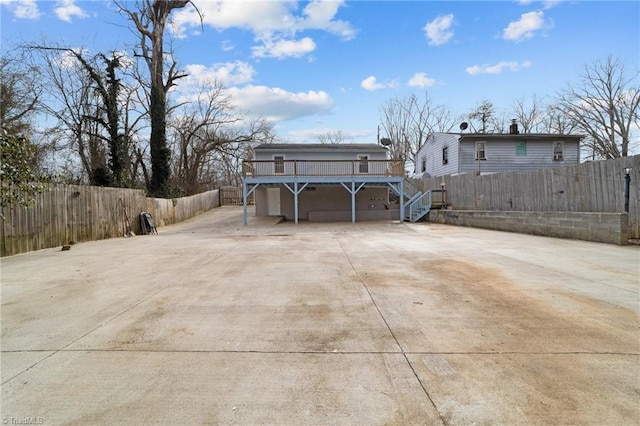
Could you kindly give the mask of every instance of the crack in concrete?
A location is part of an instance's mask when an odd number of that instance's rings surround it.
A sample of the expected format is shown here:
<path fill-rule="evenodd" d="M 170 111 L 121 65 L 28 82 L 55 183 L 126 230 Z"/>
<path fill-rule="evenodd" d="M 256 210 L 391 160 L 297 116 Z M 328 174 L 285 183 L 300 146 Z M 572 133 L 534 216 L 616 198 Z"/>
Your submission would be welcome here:
<path fill-rule="evenodd" d="M 5 353 L 14 353 L 79 352 L 116 352 L 139 353 L 205 353 L 228 354 L 297 354 L 305 355 L 309 354 L 332 355 L 441 355 L 514 355 L 541 356 L 556 355 L 561 356 L 565 355 L 616 356 L 640 356 L 640 352 L 636 353 L 620 352 L 555 351 L 549 352 L 521 352 L 513 351 L 491 352 L 478 351 L 460 352 L 441 352 L 419 351 L 294 351 L 235 350 L 178 350 L 156 349 L 101 349 L 97 348 L 69 349 L 64 348 L 60 349 L 9 350 L 0 351 L 0 354 Z"/>
<path fill-rule="evenodd" d="M 8 353 L 43 352 L 52 352 L 47 356 L 39 360 L 1 383 L 3 385 L 11 381 L 32 369 L 43 362 L 60 352 L 70 352 L 73 350 L 67 350 L 67 348 L 99 329 L 125 314 L 140 305 L 151 299 L 174 284 L 169 283 L 150 295 L 129 306 L 110 318 L 107 319 L 85 333 L 74 339 L 66 345 L 61 348 L 45 351 L 0 351 L 0 353 Z M 222 257 L 222 253 L 211 260 L 214 261 Z"/>
<path fill-rule="evenodd" d="M 391 327 L 376 302 L 370 290 L 361 275 L 355 267 L 345 249 L 337 237 L 337 235 L 332 232 L 333 237 L 335 238 L 352 270 L 356 275 L 358 279 L 368 294 L 371 301 L 398 347 L 406 362 L 430 403 L 444 426 L 448 425 L 444 417 L 440 411 L 423 383 L 420 379 L 412 364 L 409 360 L 407 354 L 397 338 Z"/>

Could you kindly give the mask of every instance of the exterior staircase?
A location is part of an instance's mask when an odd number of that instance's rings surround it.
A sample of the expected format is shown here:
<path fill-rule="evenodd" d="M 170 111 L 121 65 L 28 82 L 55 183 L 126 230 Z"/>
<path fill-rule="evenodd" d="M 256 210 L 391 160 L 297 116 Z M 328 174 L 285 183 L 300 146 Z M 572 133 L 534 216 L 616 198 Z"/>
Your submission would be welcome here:
<path fill-rule="evenodd" d="M 411 222 L 416 222 L 426 215 L 430 211 L 432 202 L 431 191 L 423 192 L 419 190 L 406 178 L 403 185 L 406 200 L 402 200 L 404 204 L 405 219 Z"/>

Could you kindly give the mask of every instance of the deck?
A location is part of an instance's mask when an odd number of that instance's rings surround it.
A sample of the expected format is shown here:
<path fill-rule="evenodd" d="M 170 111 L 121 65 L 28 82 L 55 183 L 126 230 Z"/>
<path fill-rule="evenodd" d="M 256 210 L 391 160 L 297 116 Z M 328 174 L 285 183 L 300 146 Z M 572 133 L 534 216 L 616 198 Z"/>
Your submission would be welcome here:
<path fill-rule="evenodd" d="M 352 195 L 352 221 L 355 222 L 355 194 L 365 186 L 388 186 L 403 198 L 403 185 L 405 174 L 403 161 L 398 159 L 376 160 L 282 160 L 275 160 L 256 160 L 244 161 L 242 167 L 243 194 L 245 210 L 244 223 L 247 224 L 246 211 L 246 200 L 259 185 L 285 187 L 294 194 L 295 222 L 298 223 L 298 195 L 310 184 L 317 184 L 340 185 Z M 401 205 L 401 218 L 405 216 Z"/>
<path fill-rule="evenodd" d="M 391 177 L 402 178 L 404 174 L 404 163 L 400 160 L 253 160 L 243 162 L 242 177 L 251 181 L 267 181 L 274 177 L 275 183 L 284 180 L 289 181 L 293 178 L 325 178 L 332 181 L 341 182 L 345 178 L 349 180 L 355 179 L 359 180 L 371 178 L 387 178 Z"/>

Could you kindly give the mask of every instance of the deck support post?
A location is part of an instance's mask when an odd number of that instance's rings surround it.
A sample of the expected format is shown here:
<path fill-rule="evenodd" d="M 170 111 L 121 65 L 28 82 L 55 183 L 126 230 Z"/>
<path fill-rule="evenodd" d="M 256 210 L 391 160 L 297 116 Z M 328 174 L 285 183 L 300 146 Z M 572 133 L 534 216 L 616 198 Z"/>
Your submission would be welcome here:
<path fill-rule="evenodd" d="M 405 217 L 405 213 L 404 192 L 404 179 L 400 181 L 400 186 L 399 184 L 400 192 L 399 196 L 400 198 L 400 221 L 403 222 Z"/>
<path fill-rule="evenodd" d="M 285 182 L 284 185 L 289 191 L 293 193 L 294 197 L 294 223 L 298 225 L 299 219 L 299 194 L 308 186 L 308 182 L 304 184 L 300 187 L 298 187 L 298 182 L 299 181 L 295 180 L 293 189 Z"/>
<path fill-rule="evenodd" d="M 299 195 L 298 188 L 298 183 L 296 180 L 294 183 L 294 222 L 297 226 L 299 219 L 299 206 L 298 193 Z M 295 166 L 295 161 L 294 163 L 294 168 Z"/>
<path fill-rule="evenodd" d="M 351 210 L 352 223 L 356 223 L 356 208 L 355 204 L 356 202 L 355 183 L 356 182 L 352 181 L 351 186 L 352 191 L 351 192 Z"/>
<path fill-rule="evenodd" d="M 357 192 L 365 186 L 366 182 L 362 182 L 356 189 L 356 184 L 355 180 L 351 180 L 351 189 L 345 183 L 341 182 L 341 184 L 351 195 L 352 223 L 356 223 L 356 196 Z"/>
<path fill-rule="evenodd" d="M 247 225 L 248 224 L 247 211 L 247 200 L 248 196 L 247 191 L 247 185 L 244 179 L 243 180 L 243 225 Z"/>
<path fill-rule="evenodd" d="M 243 187 L 243 225 L 247 225 L 248 224 L 248 220 L 247 207 L 248 198 L 256 189 L 260 184 L 258 183 L 254 184 L 254 185 L 249 191 L 248 186 L 248 185 L 244 179 L 243 179 L 242 183 Z"/>

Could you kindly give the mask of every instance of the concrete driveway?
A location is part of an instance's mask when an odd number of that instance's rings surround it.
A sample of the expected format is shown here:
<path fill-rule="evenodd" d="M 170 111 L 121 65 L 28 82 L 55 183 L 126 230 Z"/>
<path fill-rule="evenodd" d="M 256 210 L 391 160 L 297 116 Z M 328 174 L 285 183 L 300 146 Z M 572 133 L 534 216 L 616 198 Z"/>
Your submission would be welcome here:
<path fill-rule="evenodd" d="M 251 217 L 249 226 L 241 226 L 241 208 L 220 208 L 185 223 L 159 229 L 158 236 L 141 236 L 78 244 L 64 252 L 57 248 L 1 259 L 2 301 L 2 420 L 6 425 L 34 421 L 40 424 L 300 424 L 380 425 L 557 424 L 628 425 L 640 423 L 640 249 L 424 223 L 280 223 Z"/>

